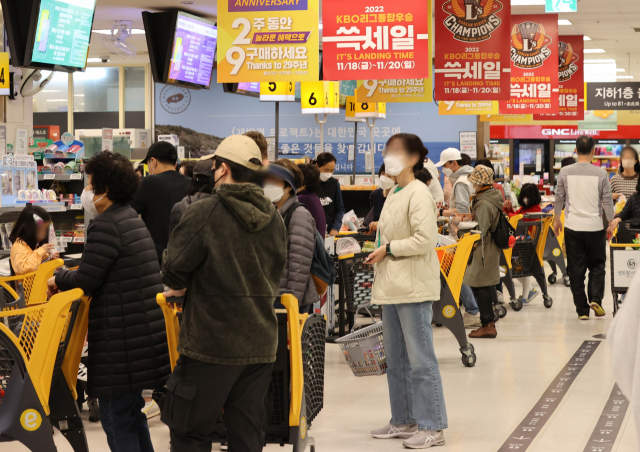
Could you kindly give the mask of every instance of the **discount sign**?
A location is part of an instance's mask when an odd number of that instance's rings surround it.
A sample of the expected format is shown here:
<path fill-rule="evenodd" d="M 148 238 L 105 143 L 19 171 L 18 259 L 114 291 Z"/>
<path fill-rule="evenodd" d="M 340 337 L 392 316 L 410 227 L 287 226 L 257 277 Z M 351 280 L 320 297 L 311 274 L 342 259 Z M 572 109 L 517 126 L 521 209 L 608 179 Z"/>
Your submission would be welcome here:
<path fill-rule="evenodd" d="M 323 0 L 323 64 L 324 78 L 334 80 L 371 80 L 428 78 L 430 74 L 431 56 L 429 43 L 431 12 L 431 0 L 418 0 L 410 2 L 402 2 L 395 0 L 349 0 Z"/>

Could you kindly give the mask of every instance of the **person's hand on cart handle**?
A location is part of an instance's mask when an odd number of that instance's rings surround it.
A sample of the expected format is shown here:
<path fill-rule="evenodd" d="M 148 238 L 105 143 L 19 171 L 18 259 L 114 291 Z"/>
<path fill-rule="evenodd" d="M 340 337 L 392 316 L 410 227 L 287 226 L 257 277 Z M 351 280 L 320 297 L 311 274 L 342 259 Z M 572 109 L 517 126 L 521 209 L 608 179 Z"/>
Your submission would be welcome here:
<path fill-rule="evenodd" d="M 47 293 L 49 298 L 59 292 L 59 290 L 56 284 L 55 280 L 55 276 L 49 279 L 47 283 L 48 289 L 47 288 Z"/>
<path fill-rule="evenodd" d="M 613 218 L 615 219 L 611 221 L 607 230 L 607 240 L 609 240 L 613 237 L 615 229 L 616 229 L 622 220 L 620 219 L 622 218 Z"/>
<path fill-rule="evenodd" d="M 562 223 L 560 219 L 561 218 L 556 218 L 554 222 L 554 227 L 553 227 L 556 237 L 558 237 L 562 231 Z"/>
<path fill-rule="evenodd" d="M 340 232 L 334 229 L 332 229 L 329 233 L 329 235 L 334 236 L 334 237 L 338 235 L 339 233 Z"/>
<path fill-rule="evenodd" d="M 378 222 L 376 221 L 372 222 L 371 222 L 369 226 L 369 230 L 367 234 L 370 235 L 377 231 L 378 227 Z"/>
<path fill-rule="evenodd" d="M 167 303 L 170 309 L 174 309 L 175 308 L 174 303 L 170 302 L 170 298 L 182 298 L 184 297 L 187 290 L 186 287 L 185 289 L 177 290 L 170 289 L 167 291 L 163 293 L 163 294 L 167 300 Z"/>
<path fill-rule="evenodd" d="M 369 255 L 365 261 L 365 263 L 369 265 L 373 265 L 379 262 L 384 258 L 387 253 L 386 252 L 386 247 L 382 246 L 377 249 L 373 253 L 369 254 Z"/>

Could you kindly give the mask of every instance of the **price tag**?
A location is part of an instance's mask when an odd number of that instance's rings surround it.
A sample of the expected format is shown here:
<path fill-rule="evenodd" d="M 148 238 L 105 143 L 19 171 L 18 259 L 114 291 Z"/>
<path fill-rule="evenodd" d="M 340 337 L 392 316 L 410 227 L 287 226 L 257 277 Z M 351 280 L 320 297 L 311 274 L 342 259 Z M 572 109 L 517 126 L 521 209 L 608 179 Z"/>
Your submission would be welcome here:
<path fill-rule="evenodd" d="M 65 237 L 61 237 L 61 242 L 64 243 L 68 243 L 72 242 L 73 238 L 74 237 L 70 237 L 66 236 Z"/>
<path fill-rule="evenodd" d="M 373 185 L 374 183 L 374 178 L 372 177 L 366 177 L 364 178 L 363 179 L 363 185 Z"/>
<path fill-rule="evenodd" d="M 85 238 L 83 237 L 74 237 L 73 239 L 73 243 L 83 243 L 85 242 Z"/>
<path fill-rule="evenodd" d="M 81 210 L 83 209 L 82 204 L 72 204 L 71 206 L 71 210 Z"/>
<path fill-rule="evenodd" d="M 82 174 L 80 173 L 75 173 L 71 175 L 70 176 L 70 180 L 82 180 Z"/>
<path fill-rule="evenodd" d="M 55 178 L 55 174 L 45 174 L 43 178 L 45 180 L 54 180 Z"/>

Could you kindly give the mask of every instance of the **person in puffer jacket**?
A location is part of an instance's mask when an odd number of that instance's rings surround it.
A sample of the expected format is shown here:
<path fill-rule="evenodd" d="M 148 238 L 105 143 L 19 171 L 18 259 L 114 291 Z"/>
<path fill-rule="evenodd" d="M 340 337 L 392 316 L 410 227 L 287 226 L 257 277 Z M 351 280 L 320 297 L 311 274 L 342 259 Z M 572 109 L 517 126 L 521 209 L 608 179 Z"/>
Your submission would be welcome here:
<path fill-rule="evenodd" d="M 440 299 L 440 265 L 435 249 L 437 241 L 436 204 L 428 187 L 415 178 L 415 172 L 422 170 L 427 151 L 421 139 L 415 135 L 402 133 L 392 136 L 386 144 L 384 159 L 386 173 L 396 178 L 397 185 L 390 190 L 379 220 L 377 236 L 378 249 L 368 256 L 367 263 L 376 265 L 371 302 L 382 306 L 383 329 L 391 410 L 391 419 L 388 425 L 370 433 L 376 438 L 404 438 L 403 446 L 410 448 L 424 448 L 443 445 L 445 441 L 443 432 L 448 422 L 440 372 L 434 349 L 431 321 L 433 317 L 432 302 Z"/>
<path fill-rule="evenodd" d="M 640 180 L 636 187 L 636 192 L 627 200 L 625 205 L 620 213 L 615 215 L 614 219 L 611 224 L 608 231 L 608 236 L 611 237 L 614 231 L 622 221 L 627 221 L 627 220 L 640 218 Z"/>
<path fill-rule="evenodd" d="M 264 193 L 274 204 L 282 216 L 288 231 L 287 258 L 284 272 L 280 282 L 280 294 L 284 291 L 292 291 L 294 296 L 299 300 L 300 313 L 311 313 L 312 306 L 320 299 L 310 272 L 314 254 L 316 234 L 316 226 L 312 215 L 303 204 L 299 202 L 296 194 L 298 186 L 303 186 L 303 176 L 301 170 L 282 158 L 270 165 L 267 171 L 264 183 Z"/>
<path fill-rule="evenodd" d="M 213 162 L 209 159 L 205 159 L 198 162 L 194 167 L 192 180 L 187 189 L 187 195 L 179 202 L 174 205 L 171 211 L 169 229 L 170 234 L 178 224 L 189 206 L 199 200 L 209 198 L 212 190 L 210 180 L 212 173 Z"/>

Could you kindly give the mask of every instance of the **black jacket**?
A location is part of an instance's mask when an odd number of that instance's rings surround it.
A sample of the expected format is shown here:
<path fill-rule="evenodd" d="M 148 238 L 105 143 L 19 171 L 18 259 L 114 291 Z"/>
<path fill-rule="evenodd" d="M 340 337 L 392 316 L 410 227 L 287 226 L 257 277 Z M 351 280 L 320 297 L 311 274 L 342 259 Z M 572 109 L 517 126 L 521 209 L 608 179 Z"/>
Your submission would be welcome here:
<path fill-rule="evenodd" d="M 624 221 L 636 218 L 640 218 L 640 192 L 636 192 L 628 199 L 624 207 L 620 213 L 614 216 L 616 218 L 620 218 Z"/>
<path fill-rule="evenodd" d="M 162 386 L 170 372 L 170 367 L 164 318 L 155 298 L 163 289 L 156 251 L 149 232 L 142 221 L 131 207 L 115 203 L 92 221 L 87 228 L 85 248 L 79 268 L 74 271 L 61 271 L 56 277 L 56 284 L 61 291 L 77 288 L 92 296 L 89 313 L 88 340 L 89 345 L 88 368 L 88 393 L 90 397 L 115 397 L 147 389 L 154 389 Z"/>
<path fill-rule="evenodd" d="M 171 211 L 169 229 L 169 235 L 175 228 L 179 223 L 182 217 L 190 205 L 202 199 L 208 198 L 211 194 L 207 192 L 199 192 L 194 195 L 189 196 L 185 196 L 181 201 L 176 203 L 173 207 Z"/>

